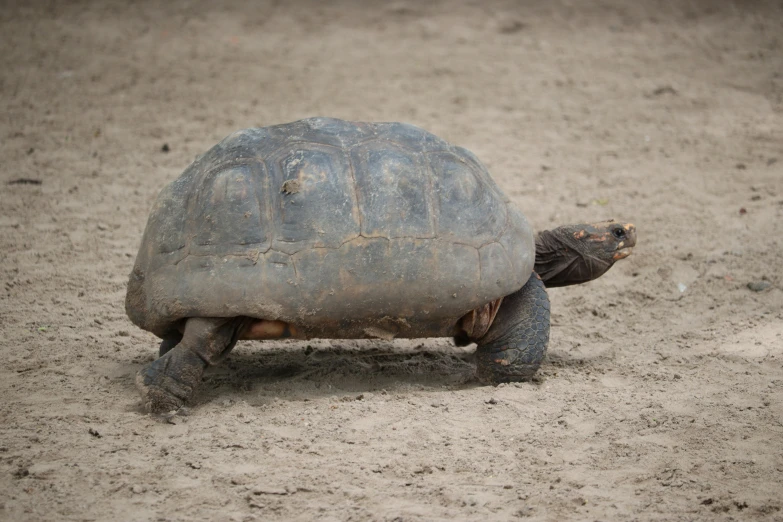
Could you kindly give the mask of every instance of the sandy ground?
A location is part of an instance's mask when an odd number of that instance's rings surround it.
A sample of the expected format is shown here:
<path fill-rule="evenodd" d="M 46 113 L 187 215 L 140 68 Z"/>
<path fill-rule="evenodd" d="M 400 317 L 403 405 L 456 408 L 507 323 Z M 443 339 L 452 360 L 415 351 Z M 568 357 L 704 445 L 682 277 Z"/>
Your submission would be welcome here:
<path fill-rule="evenodd" d="M 676 1 L 520 2 L 176 2 L 5 2 L 0 13 L 0 293 L 0 520 L 46 520 L 783 520 L 783 26 L 781 2 Z M 225 364 L 209 373 L 187 416 L 164 422 L 142 412 L 133 374 L 157 354 L 156 338 L 132 326 L 123 312 L 126 283 L 150 207 L 159 190 L 195 157 L 235 129 L 290 121 L 315 115 L 364 120 L 413 122 L 475 152 L 538 229 L 573 221 L 619 218 L 637 224 L 640 242 L 635 254 L 593 284 L 552 290 L 553 326 L 549 354 L 536 383 L 482 387 L 472 377 L 471 350 L 459 351 L 446 340 L 379 342 L 241 343 Z M 42 184 L 6 184 L 21 177 L 39 180 Z"/>

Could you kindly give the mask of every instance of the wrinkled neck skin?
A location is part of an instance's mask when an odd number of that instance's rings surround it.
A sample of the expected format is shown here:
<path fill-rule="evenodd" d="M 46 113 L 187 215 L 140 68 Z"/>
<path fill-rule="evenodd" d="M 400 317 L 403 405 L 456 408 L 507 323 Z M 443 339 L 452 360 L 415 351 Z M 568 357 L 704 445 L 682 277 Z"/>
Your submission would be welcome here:
<path fill-rule="evenodd" d="M 584 234 L 584 227 L 565 226 L 550 230 L 546 230 L 539 233 L 535 240 L 536 254 L 534 271 L 540 276 L 546 287 L 559 287 L 583 283 L 597 278 L 604 274 L 615 263 L 611 253 L 607 252 L 599 243 L 604 241 L 604 237 L 596 236 L 594 240 Z"/>

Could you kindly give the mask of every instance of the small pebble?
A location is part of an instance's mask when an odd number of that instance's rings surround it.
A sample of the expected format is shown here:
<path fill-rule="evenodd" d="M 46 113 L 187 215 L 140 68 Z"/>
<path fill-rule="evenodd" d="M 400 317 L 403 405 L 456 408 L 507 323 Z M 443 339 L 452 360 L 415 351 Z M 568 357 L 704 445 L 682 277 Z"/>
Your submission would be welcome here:
<path fill-rule="evenodd" d="M 771 283 L 767 281 L 757 281 L 753 282 L 747 283 L 747 287 L 751 290 L 755 292 L 760 292 L 765 290 L 771 287 Z"/>
<path fill-rule="evenodd" d="M 131 489 L 134 494 L 140 494 L 145 492 L 146 490 L 147 489 L 140 485 L 133 485 Z"/>

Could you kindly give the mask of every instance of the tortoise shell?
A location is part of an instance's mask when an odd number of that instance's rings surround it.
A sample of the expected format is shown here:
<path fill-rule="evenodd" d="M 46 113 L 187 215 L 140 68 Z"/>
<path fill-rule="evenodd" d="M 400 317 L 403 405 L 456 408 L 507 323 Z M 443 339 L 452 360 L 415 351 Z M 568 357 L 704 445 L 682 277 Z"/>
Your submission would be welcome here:
<path fill-rule="evenodd" d="M 456 322 L 467 312 L 520 289 L 530 277 L 534 261 L 533 233 L 527 221 L 509 202 L 474 155 L 410 124 L 395 123 L 362 123 L 314 117 L 287 124 L 243 130 L 230 135 L 191 164 L 181 176 L 162 190 L 151 212 L 129 282 L 125 308 L 133 323 L 162 337 L 175 330 L 183 318 L 245 316 L 292 323 L 307 337 L 355 338 L 370 337 L 424 337 L 452 335 Z"/>

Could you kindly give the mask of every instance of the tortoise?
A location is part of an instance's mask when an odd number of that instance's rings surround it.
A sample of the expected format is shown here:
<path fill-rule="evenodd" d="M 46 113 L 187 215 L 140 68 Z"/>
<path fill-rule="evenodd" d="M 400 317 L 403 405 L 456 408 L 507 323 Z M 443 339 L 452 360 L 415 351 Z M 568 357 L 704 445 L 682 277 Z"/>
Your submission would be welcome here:
<path fill-rule="evenodd" d="M 549 302 L 545 288 L 582 283 L 601 276 L 618 260 L 628 256 L 636 242 L 635 226 L 612 221 L 564 226 L 536 234 L 474 155 L 415 126 L 402 123 L 361 123 L 328 118 L 311 118 L 286 124 L 236 131 L 202 155 L 160 193 L 151 212 L 127 286 L 126 311 L 132 322 L 162 339 L 158 358 L 139 371 L 136 382 L 148 411 L 165 412 L 179 408 L 190 399 L 206 367 L 218 363 L 240 339 L 374 338 L 378 339 L 450 337 L 461 347 L 476 342 L 477 379 L 488 384 L 531 379 L 544 359 L 549 337 Z"/>

